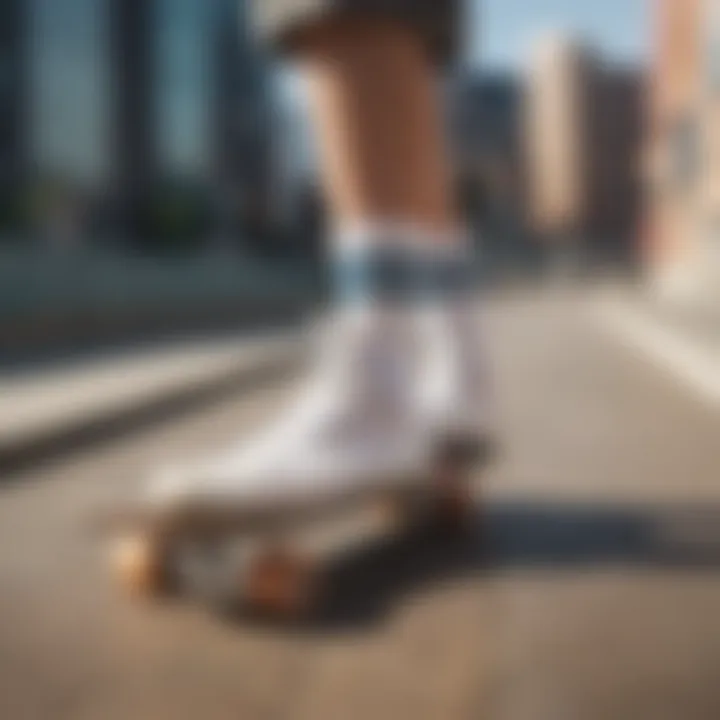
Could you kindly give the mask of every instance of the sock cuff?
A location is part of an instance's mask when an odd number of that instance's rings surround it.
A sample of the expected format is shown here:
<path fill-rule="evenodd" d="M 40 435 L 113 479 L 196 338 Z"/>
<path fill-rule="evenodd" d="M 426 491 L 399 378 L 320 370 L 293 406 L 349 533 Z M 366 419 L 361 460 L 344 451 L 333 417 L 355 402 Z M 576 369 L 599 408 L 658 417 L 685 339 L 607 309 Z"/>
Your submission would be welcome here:
<path fill-rule="evenodd" d="M 380 218 L 346 224 L 336 229 L 330 248 L 331 263 L 335 294 L 342 303 L 357 303 L 378 301 L 385 302 L 415 303 L 455 297 L 469 293 L 474 283 L 474 258 L 472 238 L 464 227 L 442 231 L 405 219 Z"/>
<path fill-rule="evenodd" d="M 354 250 L 336 254 L 333 260 L 332 269 L 335 295 L 341 302 L 356 303 L 379 301 L 384 302 L 417 303 L 455 298 L 468 294 L 474 286 L 475 268 L 472 258 L 461 254 L 431 254 L 425 252 L 384 246 L 371 249 Z"/>

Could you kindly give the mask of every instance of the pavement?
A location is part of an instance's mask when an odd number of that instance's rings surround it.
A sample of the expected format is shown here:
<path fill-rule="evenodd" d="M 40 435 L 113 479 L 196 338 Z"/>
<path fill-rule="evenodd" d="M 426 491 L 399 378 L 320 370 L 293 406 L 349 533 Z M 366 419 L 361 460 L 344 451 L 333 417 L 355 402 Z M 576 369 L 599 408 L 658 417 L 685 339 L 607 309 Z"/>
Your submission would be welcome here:
<path fill-rule="evenodd" d="M 610 331 L 618 336 L 622 336 L 627 345 L 636 349 L 662 369 L 671 374 L 695 394 L 698 399 L 715 409 L 720 409 L 720 302 L 704 302 L 684 303 L 667 301 L 643 288 L 625 286 L 612 288 L 597 300 L 597 311 Z"/>
<path fill-rule="evenodd" d="M 318 622 L 298 630 L 255 623 L 246 618 L 221 618 L 189 605 L 146 605 L 125 599 L 111 583 L 101 550 L 82 528 L 92 508 L 120 496 L 152 466 L 230 443 L 280 412 L 296 385 L 289 377 L 225 392 L 210 403 L 58 458 L 14 471 L 0 487 L 0 717 L 15 720 L 235 719 L 306 719 L 629 720 L 716 720 L 720 715 L 717 669 L 720 665 L 720 536 L 718 412 L 655 359 L 631 347 L 591 302 L 568 291 L 498 294 L 483 310 L 497 385 L 505 453 L 483 480 L 485 493 L 474 531 L 460 541 L 387 538 L 334 569 L 331 604 Z"/>

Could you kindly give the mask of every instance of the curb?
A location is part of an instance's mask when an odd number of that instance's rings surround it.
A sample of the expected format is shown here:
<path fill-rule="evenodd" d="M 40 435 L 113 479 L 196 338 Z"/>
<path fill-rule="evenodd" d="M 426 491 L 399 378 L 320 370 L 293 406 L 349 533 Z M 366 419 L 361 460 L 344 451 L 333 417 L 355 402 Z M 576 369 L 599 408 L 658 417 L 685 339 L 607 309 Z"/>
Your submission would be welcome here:
<path fill-rule="evenodd" d="M 269 383 L 292 377 L 303 359 L 302 345 L 297 339 L 287 339 L 280 348 L 274 346 L 255 354 L 251 361 L 234 363 L 202 378 L 196 378 L 189 382 L 179 382 L 156 393 L 137 399 L 130 405 L 113 404 L 82 417 L 77 417 L 36 431 L 26 432 L 4 441 L 0 438 L 0 485 L 14 481 L 22 472 L 79 451 L 111 441 L 138 431 L 143 428 L 198 409 L 217 401 L 228 394 L 259 389 Z"/>

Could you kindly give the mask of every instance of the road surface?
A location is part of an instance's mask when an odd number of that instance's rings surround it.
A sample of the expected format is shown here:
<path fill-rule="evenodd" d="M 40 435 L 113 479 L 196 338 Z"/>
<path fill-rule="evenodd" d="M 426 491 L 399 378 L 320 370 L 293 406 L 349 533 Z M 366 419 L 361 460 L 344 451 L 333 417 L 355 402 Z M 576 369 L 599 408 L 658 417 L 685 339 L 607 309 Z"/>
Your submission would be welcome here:
<path fill-rule="evenodd" d="M 392 542 L 369 550 L 335 572 L 335 605 L 314 625 L 298 631 L 214 617 L 198 608 L 178 605 L 155 607 L 130 602 L 112 588 L 98 549 L 82 528 L 91 507 L 121 494 L 146 467 L 227 442 L 272 416 L 289 397 L 289 385 L 243 394 L 11 478 L 0 486 L 0 718 L 15 720 L 355 719 L 622 720 L 716 720 L 720 715 L 720 522 L 720 436 L 717 416 L 670 377 L 599 328 L 582 304 L 564 297 L 528 295 L 496 298 L 485 311 L 501 406 L 505 453 L 487 479 L 486 501 L 475 531 L 463 543 Z"/>

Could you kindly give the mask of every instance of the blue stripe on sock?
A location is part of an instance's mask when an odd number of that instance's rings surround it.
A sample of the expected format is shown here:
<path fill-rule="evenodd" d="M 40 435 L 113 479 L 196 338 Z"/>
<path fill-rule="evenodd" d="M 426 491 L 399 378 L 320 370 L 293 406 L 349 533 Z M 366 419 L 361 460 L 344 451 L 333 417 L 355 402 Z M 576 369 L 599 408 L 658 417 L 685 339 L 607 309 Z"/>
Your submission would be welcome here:
<path fill-rule="evenodd" d="M 425 289 L 426 296 L 434 298 L 455 297 L 465 294 L 473 289 L 475 278 L 475 270 L 472 258 L 445 258 L 427 263 Z"/>
<path fill-rule="evenodd" d="M 334 260 L 333 275 L 335 294 L 342 302 L 359 302 L 376 299 L 389 301 L 414 302 L 429 299 L 439 299 L 461 295 L 471 290 L 474 283 L 474 268 L 471 259 L 439 258 L 430 259 L 426 255 L 393 249 L 376 249 L 360 253 L 346 254 Z"/>

